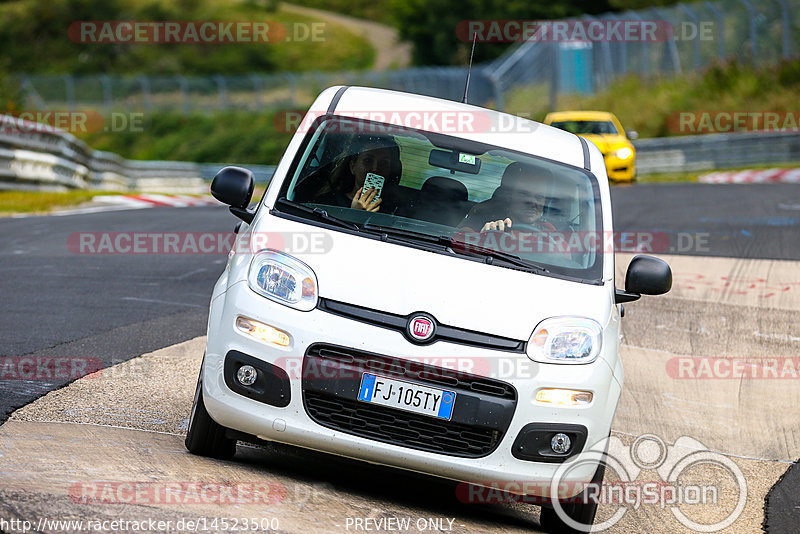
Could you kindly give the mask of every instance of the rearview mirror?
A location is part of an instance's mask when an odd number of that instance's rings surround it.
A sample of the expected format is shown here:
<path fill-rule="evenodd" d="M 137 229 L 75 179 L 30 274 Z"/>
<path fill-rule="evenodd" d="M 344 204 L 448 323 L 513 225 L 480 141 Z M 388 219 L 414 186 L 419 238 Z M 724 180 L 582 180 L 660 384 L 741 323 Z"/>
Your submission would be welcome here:
<path fill-rule="evenodd" d="M 615 303 L 621 303 L 636 300 L 642 295 L 658 295 L 666 293 L 672 288 L 672 274 L 669 265 L 661 259 L 645 255 L 638 255 L 633 258 L 628 267 L 625 279 L 625 290 L 616 290 Z"/>
<path fill-rule="evenodd" d="M 433 166 L 450 170 L 471 174 L 478 174 L 481 167 L 481 160 L 476 156 L 472 154 L 457 151 L 439 150 L 435 149 L 431 151 L 429 158 L 429 164 Z"/>
<path fill-rule="evenodd" d="M 254 190 L 254 180 L 252 171 L 242 168 L 233 166 L 229 166 L 220 170 L 214 178 L 211 185 L 211 194 L 218 200 L 230 206 L 230 211 L 235 215 L 249 224 L 253 219 L 255 214 L 246 209 L 249 204 Z"/>
<path fill-rule="evenodd" d="M 637 131 L 633 130 L 629 130 L 627 133 L 627 135 L 628 139 L 633 140 L 637 140 L 639 137 L 639 135 Z"/>

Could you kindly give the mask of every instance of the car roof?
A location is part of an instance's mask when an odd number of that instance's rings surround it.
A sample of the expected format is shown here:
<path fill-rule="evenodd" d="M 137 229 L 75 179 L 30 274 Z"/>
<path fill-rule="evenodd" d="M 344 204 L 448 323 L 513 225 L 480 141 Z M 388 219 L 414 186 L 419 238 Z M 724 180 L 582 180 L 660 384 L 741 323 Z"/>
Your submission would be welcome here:
<path fill-rule="evenodd" d="M 308 111 L 318 115 L 331 112 L 337 115 L 348 116 L 403 126 L 410 126 L 404 122 L 413 113 L 422 113 L 429 118 L 437 113 L 446 113 L 458 117 L 454 120 L 465 120 L 463 128 L 443 129 L 441 133 L 530 154 L 581 168 L 585 165 L 583 147 L 578 137 L 568 132 L 517 116 L 459 102 L 404 92 L 373 88 L 340 86 L 326 89 Z M 373 117 L 370 112 L 384 114 L 382 120 Z M 430 130 L 425 127 L 419 129 Z"/>
<path fill-rule="evenodd" d="M 616 119 L 615 114 L 605 111 L 561 111 L 557 112 L 553 112 L 548 114 L 546 118 L 550 121 L 587 120 L 612 120 Z"/>

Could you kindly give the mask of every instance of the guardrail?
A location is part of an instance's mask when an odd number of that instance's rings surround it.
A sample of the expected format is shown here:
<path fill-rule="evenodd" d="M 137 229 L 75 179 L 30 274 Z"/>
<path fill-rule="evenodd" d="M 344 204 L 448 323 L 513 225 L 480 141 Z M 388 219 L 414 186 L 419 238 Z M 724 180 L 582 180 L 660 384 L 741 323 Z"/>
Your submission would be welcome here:
<path fill-rule="evenodd" d="M 643 175 L 658 173 L 683 172 L 736 168 L 759 165 L 800 162 L 800 132 L 740 132 L 646 139 L 638 140 L 633 143 L 636 149 L 638 174 Z"/>
<path fill-rule="evenodd" d="M 31 190 L 62 190 L 80 188 L 107 190 L 163 190 L 167 188 L 172 192 L 193 193 L 207 192 L 200 165 L 188 162 L 127 160 L 116 154 L 93 149 L 71 134 L 14 118 L 21 127 L 18 132 L 0 131 L 0 189 Z"/>
<path fill-rule="evenodd" d="M 207 183 L 226 163 L 200 163 L 169 161 L 149 161 L 127 160 L 116 154 L 93 149 L 71 134 L 47 128 L 38 129 L 30 122 L 23 131 L 15 132 L 0 131 L 0 189 L 59 190 L 82 188 L 108 190 L 169 191 L 179 193 L 204 193 L 208 191 Z M 745 132 L 647 139 L 634 142 L 637 153 L 637 167 L 640 175 L 675 172 L 686 172 L 800 162 L 800 132 Z M 275 170 L 274 166 L 244 164 L 254 172 L 257 183 L 268 183 Z"/>

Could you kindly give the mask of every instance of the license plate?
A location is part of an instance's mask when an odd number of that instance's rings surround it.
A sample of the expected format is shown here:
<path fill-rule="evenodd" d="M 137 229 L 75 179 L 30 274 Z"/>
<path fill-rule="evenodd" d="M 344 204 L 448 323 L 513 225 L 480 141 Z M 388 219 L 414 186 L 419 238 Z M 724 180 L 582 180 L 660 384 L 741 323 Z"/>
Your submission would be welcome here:
<path fill-rule="evenodd" d="M 369 373 L 363 373 L 359 392 L 358 400 L 395 408 L 438 418 L 450 420 L 452 414 L 456 396 L 455 392 L 428 387 L 413 383 L 380 376 Z"/>

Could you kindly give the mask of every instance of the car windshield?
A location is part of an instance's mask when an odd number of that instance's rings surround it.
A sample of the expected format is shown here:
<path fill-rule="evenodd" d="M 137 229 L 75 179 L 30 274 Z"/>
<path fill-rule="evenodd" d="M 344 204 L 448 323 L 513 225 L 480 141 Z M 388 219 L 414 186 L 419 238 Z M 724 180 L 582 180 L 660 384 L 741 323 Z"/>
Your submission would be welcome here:
<path fill-rule="evenodd" d="M 328 115 L 318 118 L 306 136 L 280 190 L 275 209 L 279 214 L 302 218 L 375 239 L 376 235 L 385 240 L 530 272 L 591 283 L 601 281 L 603 250 L 601 206 L 596 178 L 587 170 L 495 146 L 453 136 Z M 380 199 L 373 194 L 380 189 Z"/>
<path fill-rule="evenodd" d="M 563 121 L 553 122 L 551 125 L 574 134 L 618 134 L 618 130 L 611 121 L 569 120 L 571 121 Z"/>

